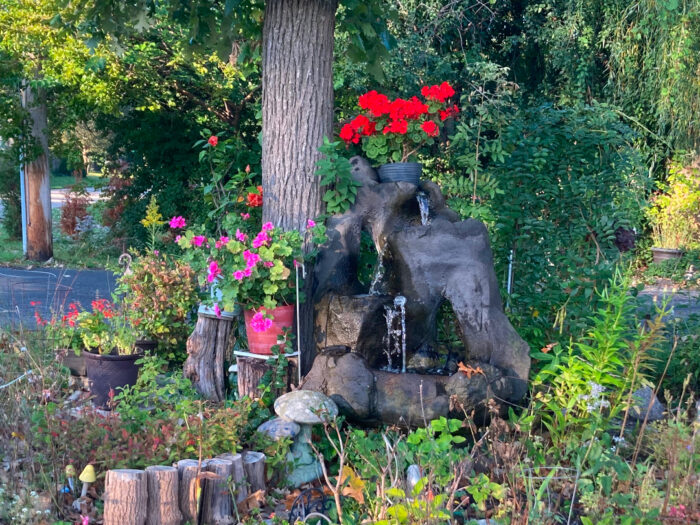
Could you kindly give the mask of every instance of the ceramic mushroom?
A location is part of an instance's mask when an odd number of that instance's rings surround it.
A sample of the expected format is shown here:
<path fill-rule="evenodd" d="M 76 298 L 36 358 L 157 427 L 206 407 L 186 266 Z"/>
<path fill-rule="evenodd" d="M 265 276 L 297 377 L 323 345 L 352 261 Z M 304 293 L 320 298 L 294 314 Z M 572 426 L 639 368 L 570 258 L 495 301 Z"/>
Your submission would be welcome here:
<path fill-rule="evenodd" d="M 74 479 L 76 476 L 76 470 L 74 466 L 69 464 L 65 468 L 65 472 L 67 479 L 68 486 L 71 494 L 75 494 L 75 488 Z"/>
<path fill-rule="evenodd" d="M 288 475 L 287 479 L 294 487 L 318 479 L 322 474 L 321 466 L 309 444 L 311 440 L 311 430 L 313 425 L 333 419 L 338 413 L 337 405 L 329 398 L 323 394 L 307 390 L 297 390 L 283 395 L 275 401 L 274 408 L 277 415 L 284 420 L 298 424 L 300 428 L 299 434 L 295 438 L 288 459 L 294 462 L 295 469 Z"/>
<path fill-rule="evenodd" d="M 90 485 L 96 481 L 96 474 L 94 468 L 91 464 L 88 464 L 81 473 L 78 479 L 82 482 L 82 489 L 80 498 L 79 498 L 73 502 L 73 507 L 80 511 L 81 502 L 84 502 Z"/>

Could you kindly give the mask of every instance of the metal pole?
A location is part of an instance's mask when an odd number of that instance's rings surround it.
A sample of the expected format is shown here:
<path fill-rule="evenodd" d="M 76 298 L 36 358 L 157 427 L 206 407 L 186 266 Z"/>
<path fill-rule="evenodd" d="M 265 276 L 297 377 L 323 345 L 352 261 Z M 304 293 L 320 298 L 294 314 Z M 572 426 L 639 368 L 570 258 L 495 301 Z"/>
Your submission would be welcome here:
<path fill-rule="evenodd" d="M 26 188 L 24 168 L 22 155 L 20 153 L 20 190 L 22 231 L 22 243 L 24 256 L 27 256 L 27 215 Z"/>

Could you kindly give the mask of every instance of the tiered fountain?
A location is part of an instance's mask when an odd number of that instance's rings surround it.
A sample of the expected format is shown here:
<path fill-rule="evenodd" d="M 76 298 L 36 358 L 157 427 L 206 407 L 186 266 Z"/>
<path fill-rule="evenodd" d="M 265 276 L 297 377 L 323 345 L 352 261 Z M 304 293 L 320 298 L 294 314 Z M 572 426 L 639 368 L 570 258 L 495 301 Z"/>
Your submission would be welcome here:
<path fill-rule="evenodd" d="M 473 219 L 463 220 L 447 207 L 438 186 L 433 183 L 379 183 L 376 173 L 364 158 L 351 158 L 353 176 L 362 186 L 352 207 L 345 213 L 330 219 L 328 225 L 329 241 L 321 252 L 315 269 L 316 285 L 314 295 L 316 314 L 315 337 L 318 354 L 302 388 L 325 392 L 349 418 L 364 422 L 403 423 L 417 426 L 442 415 L 458 416 L 483 411 L 489 398 L 502 405 L 520 400 L 525 394 L 530 362 L 528 346 L 517 334 L 504 314 L 486 229 L 482 223 Z M 463 348 L 449 356 L 439 357 L 436 322 L 439 308 L 445 300 L 451 304 L 461 331 Z M 369 289 L 361 284 L 357 276 L 362 231 L 370 233 L 379 254 L 377 269 Z M 459 362 L 475 373 L 466 374 L 456 369 Z"/>

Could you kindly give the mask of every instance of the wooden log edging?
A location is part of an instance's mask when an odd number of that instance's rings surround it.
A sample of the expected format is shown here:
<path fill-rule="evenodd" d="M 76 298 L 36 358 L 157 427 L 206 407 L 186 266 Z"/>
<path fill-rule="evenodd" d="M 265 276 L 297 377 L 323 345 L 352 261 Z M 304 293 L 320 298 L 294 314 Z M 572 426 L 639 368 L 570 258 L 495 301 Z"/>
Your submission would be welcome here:
<path fill-rule="evenodd" d="M 128 469 L 117 469 L 107 471 L 104 496 L 104 525 L 177 525 L 181 523 L 201 523 L 207 525 L 230 525 L 236 522 L 237 510 L 234 505 L 239 506 L 245 513 L 245 503 L 250 493 L 265 492 L 265 454 L 255 451 L 247 451 L 241 454 L 226 453 L 215 458 L 202 460 L 188 459 L 177 461 L 173 466 L 153 465 L 144 470 Z"/>

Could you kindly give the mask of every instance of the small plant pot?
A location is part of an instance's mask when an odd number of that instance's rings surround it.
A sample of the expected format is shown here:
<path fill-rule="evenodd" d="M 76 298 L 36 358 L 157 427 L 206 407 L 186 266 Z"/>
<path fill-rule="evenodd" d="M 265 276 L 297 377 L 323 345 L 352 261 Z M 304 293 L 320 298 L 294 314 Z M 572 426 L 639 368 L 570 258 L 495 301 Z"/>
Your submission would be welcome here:
<path fill-rule="evenodd" d="M 59 352 L 59 359 L 63 365 L 67 367 L 70 371 L 71 375 L 78 377 L 82 377 L 86 376 L 86 364 L 84 352 L 80 352 L 77 356 L 73 349 L 61 349 Z"/>
<path fill-rule="evenodd" d="M 273 355 L 271 348 L 278 344 L 278 337 L 282 336 L 284 329 L 290 329 L 293 325 L 295 309 L 294 305 L 276 307 L 278 308 L 267 311 L 273 318 L 271 327 L 263 332 L 255 332 L 250 324 L 255 313 L 252 309 L 244 312 L 246 331 L 250 352 L 262 355 Z"/>
<path fill-rule="evenodd" d="M 681 258 L 684 253 L 682 250 L 666 248 L 652 247 L 651 250 L 654 263 L 658 263 L 669 260 Z"/>
<path fill-rule="evenodd" d="M 116 394 L 124 387 L 136 384 L 140 367 L 134 362 L 143 357 L 143 354 L 122 355 L 110 354 L 105 355 L 88 352 L 83 352 L 87 367 L 87 374 L 94 405 L 99 409 L 110 410 L 110 391 Z"/>
<path fill-rule="evenodd" d="M 415 162 L 399 162 L 397 163 L 389 163 L 380 166 L 378 172 L 380 183 L 397 182 L 408 182 L 418 186 L 422 173 L 422 164 Z"/>

